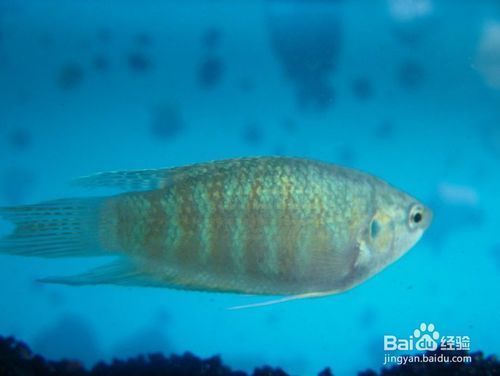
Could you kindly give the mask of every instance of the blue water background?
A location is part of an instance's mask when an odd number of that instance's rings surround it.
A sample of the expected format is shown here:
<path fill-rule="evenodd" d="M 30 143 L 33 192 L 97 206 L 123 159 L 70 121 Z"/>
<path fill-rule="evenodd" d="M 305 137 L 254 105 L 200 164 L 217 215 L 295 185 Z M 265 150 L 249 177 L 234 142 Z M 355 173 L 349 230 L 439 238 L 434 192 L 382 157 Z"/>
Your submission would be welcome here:
<path fill-rule="evenodd" d="M 86 364 L 153 351 L 172 353 L 191 351 L 203 357 L 219 353 L 230 366 L 248 370 L 265 362 L 295 374 L 311 375 L 329 364 L 340 376 L 383 365 L 383 334 L 407 337 L 422 322 L 432 322 L 442 334 L 470 336 L 472 349 L 498 354 L 500 339 L 500 31 L 500 4 L 495 1 L 263 1 L 0 1 L 0 205 L 23 204 L 64 197 L 98 194 L 69 186 L 70 179 L 100 171 L 169 167 L 204 161 L 252 155 L 293 155 L 343 164 L 370 172 L 405 190 L 432 207 L 436 216 L 432 228 L 406 256 L 372 279 L 345 294 L 245 311 L 226 311 L 227 307 L 264 300 L 257 297 L 157 289 L 104 286 L 74 288 L 33 282 L 43 276 L 75 274 L 106 262 L 101 259 L 45 260 L 0 255 L 0 335 L 14 335 L 50 358 L 81 358 Z M 0 230 L 6 234 L 10 228 L 3 222 Z"/>

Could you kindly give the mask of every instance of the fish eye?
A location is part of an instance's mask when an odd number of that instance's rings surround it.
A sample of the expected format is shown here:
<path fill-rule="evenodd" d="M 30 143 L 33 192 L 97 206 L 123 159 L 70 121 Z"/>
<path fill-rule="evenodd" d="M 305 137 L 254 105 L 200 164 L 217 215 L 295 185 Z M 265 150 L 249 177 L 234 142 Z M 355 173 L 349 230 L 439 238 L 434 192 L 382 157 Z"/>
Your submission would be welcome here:
<path fill-rule="evenodd" d="M 378 235 L 380 233 L 381 227 L 379 222 L 374 218 L 375 219 L 372 219 L 370 226 L 370 235 L 372 239 L 375 239 Z"/>
<path fill-rule="evenodd" d="M 423 208 L 419 205 L 415 205 L 410 209 L 409 222 L 410 228 L 414 228 L 419 225 L 418 224 L 422 222 L 423 218 Z"/>

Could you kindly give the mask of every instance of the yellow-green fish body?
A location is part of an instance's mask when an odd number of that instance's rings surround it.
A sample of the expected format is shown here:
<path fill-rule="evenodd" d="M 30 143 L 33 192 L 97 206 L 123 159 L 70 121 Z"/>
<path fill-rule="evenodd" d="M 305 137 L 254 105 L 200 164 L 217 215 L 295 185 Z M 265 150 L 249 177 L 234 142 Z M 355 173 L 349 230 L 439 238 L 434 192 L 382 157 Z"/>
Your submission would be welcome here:
<path fill-rule="evenodd" d="M 104 173 L 80 179 L 79 184 L 89 186 L 113 186 L 123 189 L 127 193 L 101 198 L 61 200 L 37 205 L 0 209 L 0 213 L 17 224 L 17 229 L 0 244 L 0 251 L 17 254 L 51 257 L 114 254 L 122 256 L 117 263 L 79 276 L 55 278 L 48 281 L 72 284 L 106 283 L 173 287 L 178 288 L 258 294 L 287 295 L 344 291 L 360 283 L 397 259 L 416 243 L 431 221 L 431 212 L 416 200 L 375 177 L 350 169 L 320 162 L 296 158 L 262 157 L 220 161 L 170 169 Z"/>

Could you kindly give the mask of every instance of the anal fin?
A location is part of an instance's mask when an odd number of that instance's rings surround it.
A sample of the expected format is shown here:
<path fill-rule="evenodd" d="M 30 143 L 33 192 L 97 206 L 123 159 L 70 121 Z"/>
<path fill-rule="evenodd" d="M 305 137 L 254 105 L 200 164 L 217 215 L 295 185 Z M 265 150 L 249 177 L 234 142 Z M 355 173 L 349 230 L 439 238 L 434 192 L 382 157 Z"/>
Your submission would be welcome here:
<path fill-rule="evenodd" d="M 120 260 L 119 261 L 98 267 L 87 272 L 81 274 L 70 276 L 50 277 L 38 279 L 39 282 L 57 284 L 71 285 L 74 286 L 107 284 L 126 286 L 162 286 L 161 282 L 157 281 L 146 275 L 132 263 Z"/>

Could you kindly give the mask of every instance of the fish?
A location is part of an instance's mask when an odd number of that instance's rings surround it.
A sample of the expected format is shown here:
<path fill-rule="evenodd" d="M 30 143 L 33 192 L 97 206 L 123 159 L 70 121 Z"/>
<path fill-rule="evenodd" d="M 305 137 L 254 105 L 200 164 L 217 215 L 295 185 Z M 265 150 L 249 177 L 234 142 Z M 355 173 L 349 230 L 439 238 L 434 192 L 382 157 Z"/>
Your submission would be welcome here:
<path fill-rule="evenodd" d="M 245 157 L 163 169 L 105 172 L 79 178 L 74 183 L 80 187 L 95 188 L 109 187 L 119 189 L 119 193 L 107 196 L 60 199 L 37 204 L 0 208 L 0 216 L 16 225 L 12 233 L 0 240 L 0 253 L 48 258 L 116 256 L 114 262 L 78 275 L 43 278 L 43 282 L 71 285 L 91 285 L 108 284 L 128 286 L 144 286 L 242 294 L 284 296 L 278 300 L 251 305 L 257 306 L 304 298 L 324 296 L 347 291 L 373 276 L 398 259 L 417 243 L 432 221 L 432 210 L 414 198 L 376 177 L 360 171 L 320 161 L 290 157 Z"/>

